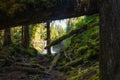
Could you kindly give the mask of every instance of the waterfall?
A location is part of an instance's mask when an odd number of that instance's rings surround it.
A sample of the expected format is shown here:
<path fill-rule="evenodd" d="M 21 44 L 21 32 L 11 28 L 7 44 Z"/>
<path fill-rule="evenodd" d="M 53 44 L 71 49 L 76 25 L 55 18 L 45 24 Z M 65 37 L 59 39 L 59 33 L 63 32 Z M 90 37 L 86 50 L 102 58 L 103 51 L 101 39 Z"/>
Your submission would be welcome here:
<path fill-rule="evenodd" d="M 53 46 L 50 47 L 51 51 L 51 54 L 54 55 L 58 52 L 54 50 Z M 44 49 L 42 53 L 43 54 L 47 54 L 47 49 Z M 45 48 L 47 45 L 47 41 L 45 41 L 44 46 Z"/>
<path fill-rule="evenodd" d="M 51 54 L 54 55 L 60 52 L 61 49 L 63 49 L 66 43 L 65 39 L 64 41 L 63 41 L 60 43 L 54 46 L 52 46 L 50 47 L 51 51 Z M 47 54 L 47 50 L 45 48 L 42 53 L 43 54 Z M 47 45 L 47 41 L 44 42 L 44 47 L 48 46 Z"/>

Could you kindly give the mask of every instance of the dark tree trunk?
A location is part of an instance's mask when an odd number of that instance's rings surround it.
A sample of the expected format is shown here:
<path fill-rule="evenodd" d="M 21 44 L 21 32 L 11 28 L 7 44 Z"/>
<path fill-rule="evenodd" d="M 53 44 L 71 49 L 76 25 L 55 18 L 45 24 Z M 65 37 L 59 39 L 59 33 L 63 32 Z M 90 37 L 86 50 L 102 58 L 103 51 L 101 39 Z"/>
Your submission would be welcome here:
<path fill-rule="evenodd" d="M 120 0 L 101 0 L 100 9 L 100 18 L 101 22 L 100 31 L 100 44 L 101 48 L 100 59 L 100 71 L 101 75 L 100 76 L 101 80 L 120 80 Z"/>
<path fill-rule="evenodd" d="M 29 48 L 30 40 L 29 28 L 28 24 L 27 26 L 23 26 L 22 29 L 22 39 L 23 43 L 22 41 L 23 47 L 28 48 Z"/>
<path fill-rule="evenodd" d="M 11 44 L 12 44 L 11 35 L 11 33 L 10 28 L 6 28 L 4 31 L 4 41 L 3 46 L 7 46 Z"/>
<path fill-rule="evenodd" d="M 47 47 L 50 43 L 50 22 L 47 22 L 46 29 L 47 27 Z M 49 48 L 51 47 L 47 48 L 47 54 L 51 54 L 51 49 Z"/>
<path fill-rule="evenodd" d="M 24 26 L 22 26 L 22 30 L 21 28 L 22 32 L 21 38 L 22 36 L 21 41 L 23 43 L 21 43 L 23 47 L 24 41 Z"/>

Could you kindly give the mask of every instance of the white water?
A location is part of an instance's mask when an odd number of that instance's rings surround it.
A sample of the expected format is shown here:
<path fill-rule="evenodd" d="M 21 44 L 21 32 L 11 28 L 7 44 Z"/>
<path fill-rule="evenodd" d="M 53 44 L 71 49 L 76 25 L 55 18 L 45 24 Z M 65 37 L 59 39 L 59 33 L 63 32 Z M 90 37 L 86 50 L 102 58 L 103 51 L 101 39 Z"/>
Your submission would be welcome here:
<path fill-rule="evenodd" d="M 57 54 L 57 50 L 56 52 L 53 48 L 53 46 L 51 46 L 51 54 L 53 55 Z M 47 54 L 47 50 L 45 48 L 42 53 L 43 54 Z M 46 47 L 47 46 L 47 42 L 46 40 L 44 46 Z"/>
<path fill-rule="evenodd" d="M 51 50 L 51 54 L 53 55 L 57 54 L 56 50 L 55 52 L 52 45 Z M 45 48 L 42 53 L 43 54 L 47 54 L 47 50 Z"/>

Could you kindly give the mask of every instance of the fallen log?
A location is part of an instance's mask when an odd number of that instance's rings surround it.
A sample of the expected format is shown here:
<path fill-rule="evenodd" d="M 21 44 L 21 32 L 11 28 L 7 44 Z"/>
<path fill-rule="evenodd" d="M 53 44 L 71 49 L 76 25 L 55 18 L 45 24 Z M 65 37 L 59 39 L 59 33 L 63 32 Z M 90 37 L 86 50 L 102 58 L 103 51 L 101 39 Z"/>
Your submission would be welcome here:
<path fill-rule="evenodd" d="M 64 35 L 61 37 L 52 42 L 47 46 L 44 48 L 46 49 L 57 44 L 70 37 L 74 35 L 75 34 L 81 34 L 85 31 L 87 30 L 88 26 L 86 25 L 82 27 L 71 31 L 71 32 L 65 35 Z"/>
<path fill-rule="evenodd" d="M 38 68 L 45 71 L 47 69 L 43 66 L 38 64 L 32 64 L 24 63 L 16 62 L 15 65 L 25 67 Z"/>
<path fill-rule="evenodd" d="M 90 27 L 95 26 L 100 24 L 97 22 L 96 23 L 92 23 L 94 24 L 88 26 L 89 25 L 85 25 L 77 29 L 73 30 L 67 34 L 66 34 L 59 38 L 53 41 L 48 45 L 45 47 L 45 49 L 50 48 L 50 47 L 55 45 L 70 37 L 77 34 L 81 34 L 85 32 L 88 28 L 90 26 Z"/>
<path fill-rule="evenodd" d="M 56 64 L 58 60 L 60 57 L 60 53 L 56 55 L 51 63 L 50 67 L 49 68 L 48 72 L 50 72 Z"/>
<path fill-rule="evenodd" d="M 21 71 L 34 74 L 40 74 L 47 75 L 51 75 L 49 73 L 45 71 L 41 71 L 41 69 L 37 68 L 26 67 L 22 66 L 12 65 L 11 68 L 12 70 L 17 71 Z"/>
<path fill-rule="evenodd" d="M 5 4 L 0 6 L 0 29 L 2 29 L 14 26 L 25 25 L 33 24 L 38 23 L 45 22 L 51 20 L 56 20 L 68 18 L 77 17 L 84 15 L 91 15 L 99 12 L 98 5 L 98 0 L 92 0 L 86 1 L 88 0 L 83 1 L 79 0 L 11 0 L 13 1 L 9 0 L 0 0 L 0 4 Z M 14 8 L 14 5 L 15 7 L 17 3 L 17 7 Z M 4 7 L 5 6 L 7 7 Z"/>
<path fill-rule="evenodd" d="M 83 63 L 83 61 L 80 57 L 79 59 L 76 59 L 70 62 L 59 68 L 61 70 L 63 70 L 70 67 L 75 67 L 73 66 L 79 65 Z"/>

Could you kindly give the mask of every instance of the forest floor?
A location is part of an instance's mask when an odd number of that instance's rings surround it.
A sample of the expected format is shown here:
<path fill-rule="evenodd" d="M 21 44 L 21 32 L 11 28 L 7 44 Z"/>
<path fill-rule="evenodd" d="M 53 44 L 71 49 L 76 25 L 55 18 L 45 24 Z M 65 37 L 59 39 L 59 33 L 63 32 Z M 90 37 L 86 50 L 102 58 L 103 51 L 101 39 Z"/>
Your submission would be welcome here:
<path fill-rule="evenodd" d="M 54 55 L 41 55 L 37 54 L 35 50 L 33 49 L 25 50 L 27 49 L 22 49 L 21 47 L 15 48 L 8 47 L 6 48 L 2 48 L 4 49 L 0 50 L 0 80 L 88 80 L 90 80 L 85 78 L 87 78 L 95 75 L 96 74 L 96 70 L 93 69 L 95 68 L 86 69 L 89 67 L 85 67 L 88 65 L 86 65 L 82 67 L 83 68 L 85 68 L 80 70 L 83 71 L 84 75 L 80 73 L 81 74 L 78 74 L 79 70 L 79 67 L 74 67 L 74 70 L 72 66 L 79 65 L 81 62 L 79 59 L 61 66 L 61 61 L 58 60 L 62 60 L 62 63 L 64 63 L 64 57 L 59 54 L 52 56 Z M 81 77 L 81 75 L 84 76 L 83 79 Z M 32 54 L 33 53 L 35 54 Z M 88 72 L 90 73 L 87 73 Z"/>
<path fill-rule="evenodd" d="M 62 77 L 61 73 L 62 74 L 60 71 L 52 69 L 53 70 L 48 71 L 49 69 L 50 62 L 51 62 L 49 58 L 48 57 L 36 55 L 37 56 L 32 56 L 24 54 L 25 55 L 21 54 L 23 55 L 17 55 L 16 58 L 14 53 L 14 56 L 15 57 L 14 60 L 12 58 L 13 56 L 9 56 L 10 57 L 8 60 L 4 59 L 5 58 L 0 59 L 0 65 L 1 63 L 0 70 L 0 80 L 66 80 Z M 9 55 L 7 54 L 3 54 L 6 56 L 7 56 Z M 1 58 L 2 56 L 2 55 L 0 56 Z"/>
<path fill-rule="evenodd" d="M 56 70 L 51 70 L 53 71 L 49 72 L 49 74 L 38 73 L 33 71 L 34 72 L 30 71 L 32 72 L 26 71 L 23 70 L 23 72 L 21 68 L 19 71 L 16 67 L 8 66 L 3 67 L 5 68 L 1 68 L 3 69 L 0 74 L 0 80 L 67 80 L 60 75 L 61 73 L 60 72 Z M 14 71 L 13 69 L 14 67 Z"/>
<path fill-rule="evenodd" d="M 30 67 L 26 67 L 20 66 L 13 64 L 9 65 L 11 66 L 3 66 L 5 67 L 1 68 L 0 75 L 0 80 L 66 80 L 63 78 L 62 77 L 60 74 L 61 74 L 59 71 L 55 70 L 53 70 L 48 73 L 44 71 L 43 72 L 41 71 L 36 71 L 34 70 L 39 70 L 41 69 Z"/>

